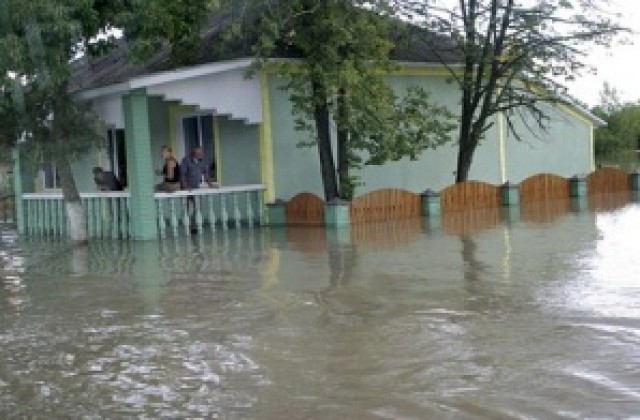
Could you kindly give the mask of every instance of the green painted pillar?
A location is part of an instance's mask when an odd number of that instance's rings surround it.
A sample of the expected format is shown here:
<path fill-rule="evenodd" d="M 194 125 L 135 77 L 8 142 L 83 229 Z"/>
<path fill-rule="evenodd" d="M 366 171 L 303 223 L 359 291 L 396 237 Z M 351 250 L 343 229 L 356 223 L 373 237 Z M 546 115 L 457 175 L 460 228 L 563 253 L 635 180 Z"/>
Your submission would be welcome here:
<path fill-rule="evenodd" d="M 158 238 L 157 209 L 155 204 L 154 189 L 155 177 L 153 168 L 148 108 L 148 99 L 145 90 L 134 90 L 123 97 L 123 104 L 125 120 L 125 134 L 129 191 L 131 195 L 130 203 L 131 237 L 135 240 L 153 240 Z"/>
<path fill-rule="evenodd" d="M 350 227 L 350 207 L 349 202 L 338 199 L 335 199 L 325 204 L 325 225 L 329 228 L 346 228 Z"/>
<path fill-rule="evenodd" d="M 22 194 L 33 192 L 34 186 L 33 176 L 29 170 L 29 166 L 22 157 L 22 153 L 20 147 L 16 147 L 12 150 L 13 158 L 13 176 L 15 203 L 15 208 L 17 228 L 20 235 L 23 235 L 27 233 L 26 219 L 26 211 L 24 203 L 22 199 Z"/>
<path fill-rule="evenodd" d="M 433 217 L 441 215 L 441 199 L 440 194 L 432 190 L 429 189 L 421 194 L 422 210 L 422 215 L 425 217 Z"/>
<path fill-rule="evenodd" d="M 286 204 L 283 200 L 277 199 L 272 203 L 267 204 L 268 220 L 268 226 L 284 226 L 287 224 L 286 217 Z"/>
<path fill-rule="evenodd" d="M 501 200 L 503 206 L 508 207 L 519 206 L 520 202 L 520 196 L 519 185 L 507 182 L 501 186 Z"/>
<path fill-rule="evenodd" d="M 573 198 L 577 198 L 586 197 L 588 193 L 587 186 L 587 180 L 585 176 L 576 175 L 570 179 L 570 196 Z"/>
<path fill-rule="evenodd" d="M 640 171 L 636 170 L 629 174 L 630 179 L 631 189 L 636 192 L 640 191 Z"/>

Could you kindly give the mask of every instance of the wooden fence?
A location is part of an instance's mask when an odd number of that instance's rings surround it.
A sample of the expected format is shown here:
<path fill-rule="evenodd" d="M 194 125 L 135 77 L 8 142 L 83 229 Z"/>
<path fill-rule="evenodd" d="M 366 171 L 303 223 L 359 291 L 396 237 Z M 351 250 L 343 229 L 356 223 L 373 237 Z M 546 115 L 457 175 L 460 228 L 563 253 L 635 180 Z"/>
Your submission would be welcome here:
<path fill-rule="evenodd" d="M 285 209 L 287 224 L 294 226 L 323 226 L 325 222 L 324 213 L 324 201 L 316 195 L 306 192 L 297 195 L 289 201 L 287 203 Z"/>
<path fill-rule="evenodd" d="M 478 181 L 469 181 L 446 187 L 440 194 L 440 208 L 446 230 L 453 232 L 467 232 L 484 229 L 498 223 L 498 212 L 494 211 L 480 212 L 472 216 L 449 216 L 449 214 L 463 212 L 471 210 L 498 209 L 502 207 L 501 187 Z M 518 185 L 522 219 L 529 222 L 538 223 L 550 222 L 570 211 L 571 205 L 570 201 L 572 180 L 554 174 L 542 173 L 528 178 Z M 408 191 L 397 189 L 382 189 L 364 195 L 355 199 L 350 203 L 349 216 L 352 225 L 371 222 L 383 222 L 407 219 L 419 219 L 422 215 L 422 196 Z M 627 172 L 613 168 L 602 168 L 587 176 L 587 189 L 589 197 L 590 208 L 594 210 L 616 208 L 629 201 L 631 187 L 630 176 Z M 285 209 L 288 226 L 321 226 L 325 225 L 324 214 L 324 201 L 319 197 L 310 193 L 301 193 L 288 202 Z M 617 197 L 593 198 L 601 195 Z"/>
<path fill-rule="evenodd" d="M 625 171 L 615 168 L 601 168 L 590 174 L 587 178 L 588 191 L 590 195 L 616 192 L 629 191 L 630 187 L 629 174 Z"/>
<path fill-rule="evenodd" d="M 533 176 L 523 181 L 520 185 L 520 199 L 521 203 L 535 202 L 559 199 L 566 199 L 570 197 L 570 181 L 560 176 L 545 173 Z"/>
<path fill-rule="evenodd" d="M 368 222 L 375 222 L 417 218 L 421 216 L 421 199 L 419 195 L 404 190 L 394 189 L 382 189 L 367 194 L 357 198 L 351 202 L 350 209 L 350 219 L 352 224 Z"/>
<path fill-rule="evenodd" d="M 500 188 L 487 183 L 475 181 L 469 181 L 457 184 L 444 189 L 441 193 L 441 208 L 442 212 L 462 211 L 467 210 L 485 208 L 497 207 L 501 206 Z"/>

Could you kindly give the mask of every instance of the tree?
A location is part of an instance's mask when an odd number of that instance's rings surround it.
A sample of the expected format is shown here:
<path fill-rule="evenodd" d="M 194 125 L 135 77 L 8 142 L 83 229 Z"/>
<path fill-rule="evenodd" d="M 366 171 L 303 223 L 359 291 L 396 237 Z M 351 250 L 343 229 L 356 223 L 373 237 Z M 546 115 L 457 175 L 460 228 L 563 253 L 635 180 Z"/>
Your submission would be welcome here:
<path fill-rule="evenodd" d="M 623 104 L 620 98 L 620 94 L 617 88 L 614 87 L 606 81 L 603 84 L 602 90 L 599 93 L 599 104 L 592 111 L 601 116 L 605 117 L 612 114 L 622 108 Z"/>
<path fill-rule="evenodd" d="M 68 214 L 70 239 L 77 241 L 86 241 L 85 218 L 71 169 L 70 161 L 101 143 L 106 132 L 87 104 L 82 103 L 69 93 L 74 74 L 74 62 L 82 57 L 103 54 L 113 46 L 120 30 L 130 39 L 137 57 L 142 58 L 156 45 L 177 45 L 171 52 L 175 62 L 187 62 L 194 49 L 194 38 L 199 39 L 200 31 L 216 2 L 209 0 L 142 0 L 135 2 L 123 0 L 110 1 L 58 0 L 4 0 L 0 12 L 0 139 L 6 144 L 15 145 L 18 137 L 26 140 L 20 147 L 27 149 L 29 155 L 35 159 L 45 155 L 56 163 Z"/>
<path fill-rule="evenodd" d="M 636 150 L 640 150 L 640 103 L 622 103 L 618 97 L 617 91 L 606 82 L 600 96 L 602 102 L 591 111 L 595 114 L 606 121 L 606 125 L 598 128 L 595 132 L 595 147 L 596 159 L 600 162 L 623 164 L 632 161 L 634 167 L 637 162 Z"/>
<path fill-rule="evenodd" d="M 585 63 L 587 45 L 608 45 L 614 36 L 625 31 L 606 10 L 606 0 L 533 0 L 529 1 L 507 0 L 460 0 L 456 2 L 432 0 L 398 0 L 404 18 L 411 19 L 435 33 L 444 36 L 450 41 L 443 43 L 442 38 L 417 32 L 417 40 L 427 45 L 449 71 L 451 80 L 461 91 L 457 183 L 467 180 L 475 151 L 486 133 L 494 125 L 494 117 L 500 114 L 505 115 L 509 131 L 518 139 L 522 138 L 514 123 L 515 118 L 534 119 L 528 125 L 535 125 L 544 130 L 549 125 L 545 104 L 570 104 L 563 82 L 571 80 L 590 68 Z M 460 67 L 443 58 L 451 53 L 458 54 Z"/>
<path fill-rule="evenodd" d="M 243 36 L 247 37 L 247 28 L 257 28 L 255 47 L 261 65 L 282 78 L 292 101 L 297 130 L 311 133 L 311 141 L 302 144 L 318 148 L 325 199 L 329 201 L 335 198 L 350 199 L 359 181 L 353 171 L 368 165 L 379 165 L 390 160 L 397 160 L 407 157 L 415 160 L 424 149 L 437 146 L 449 140 L 449 131 L 453 128 L 446 108 L 430 105 L 428 93 L 423 89 L 416 87 L 400 95 L 396 94 L 386 82 L 384 77 L 395 67 L 390 56 L 394 48 L 393 31 L 398 31 L 403 25 L 389 17 L 391 2 L 385 1 L 323 0 L 298 0 L 276 1 L 249 2 L 254 7 L 246 7 L 247 3 L 238 3 L 243 11 L 252 10 L 245 17 Z M 333 159 L 332 126 L 335 126 L 335 142 L 337 146 L 337 163 Z M 281 60 L 289 57 L 298 60 Z"/>

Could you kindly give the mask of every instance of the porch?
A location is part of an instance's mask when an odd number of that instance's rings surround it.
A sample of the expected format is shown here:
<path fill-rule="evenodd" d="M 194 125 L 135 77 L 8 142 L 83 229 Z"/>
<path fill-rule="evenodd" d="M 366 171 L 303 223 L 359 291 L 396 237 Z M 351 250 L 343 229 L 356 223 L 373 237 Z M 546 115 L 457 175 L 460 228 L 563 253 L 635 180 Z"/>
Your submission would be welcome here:
<path fill-rule="evenodd" d="M 222 229 L 260 226 L 264 224 L 264 185 L 257 184 L 230 187 L 203 189 L 170 193 L 154 193 L 155 226 L 159 237 L 171 236 L 176 237 L 182 234 L 196 234 L 200 235 Z M 136 222 L 131 213 L 131 194 L 127 192 L 103 192 L 99 193 L 81 193 L 81 199 L 86 221 L 87 236 L 92 239 L 119 239 L 126 240 L 134 238 L 134 226 Z M 61 193 L 22 193 L 22 205 L 24 213 L 23 232 L 30 236 L 55 237 L 65 237 L 67 233 L 67 217 L 64 207 L 64 201 Z"/>
<path fill-rule="evenodd" d="M 247 79 L 245 73 L 252 60 L 238 60 L 220 64 L 213 64 L 149 75 L 136 76 L 116 84 L 101 86 L 77 92 L 78 97 L 90 103 L 99 118 L 106 126 L 105 143 L 73 162 L 72 171 L 82 202 L 87 221 L 87 233 L 90 238 L 103 238 L 148 240 L 195 230 L 199 232 L 245 225 L 256 226 L 263 222 L 265 202 L 273 201 L 274 192 L 272 143 L 270 129 L 268 79 L 263 76 Z M 39 162 L 37 167 L 29 166 L 26 149 L 15 151 L 16 195 L 19 232 L 23 234 L 64 236 L 68 233 L 67 218 L 56 169 L 50 162 Z M 161 179 L 157 175 L 164 163 L 159 153 L 162 146 L 172 147 L 174 156 L 181 162 L 196 146 L 203 150 L 207 176 L 223 188 L 157 194 L 153 188 Z M 123 192 L 98 192 L 91 173 L 94 166 L 110 171 L 125 188 Z M 195 210 L 190 214 L 191 203 L 195 203 Z"/>

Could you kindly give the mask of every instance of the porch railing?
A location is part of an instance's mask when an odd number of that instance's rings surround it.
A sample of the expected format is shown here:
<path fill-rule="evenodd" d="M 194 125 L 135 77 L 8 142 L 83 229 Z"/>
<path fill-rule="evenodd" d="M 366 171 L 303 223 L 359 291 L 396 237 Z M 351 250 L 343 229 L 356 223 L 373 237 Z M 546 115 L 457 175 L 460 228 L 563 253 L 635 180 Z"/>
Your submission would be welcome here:
<path fill-rule="evenodd" d="M 263 185 L 242 185 L 244 186 L 204 189 L 166 193 L 156 193 L 156 199 L 159 233 L 163 237 L 169 234 L 176 236 L 183 231 L 187 233 L 192 232 L 203 232 L 207 230 L 214 232 L 217 228 L 224 229 L 234 227 L 262 225 L 264 220 Z"/>
<path fill-rule="evenodd" d="M 80 194 L 82 205 L 86 219 L 87 234 L 89 238 L 102 238 L 125 239 L 130 236 L 129 193 L 123 192 L 105 192 L 101 193 L 84 193 Z M 50 236 L 57 237 L 66 235 L 68 219 L 62 194 L 58 193 L 37 193 L 35 194 L 23 194 L 25 227 L 28 234 L 34 236 Z"/>
<path fill-rule="evenodd" d="M 169 234 L 176 236 L 183 232 L 188 233 L 195 231 L 199 233 L 232 227 L 263 225 L 263 197 L 264 185 L 245 185 L 241 186 L 155 194 L 155 203 L 157 207 L 159 235 L 163 238 Z M 129 192 L 103 192 L 99 193 L 81 193 L 81 200 L 86 219 L 88 237 L 93 238 L 127 239 L 131 236 L 130 197 Z M 61 237 L 67 234 L 67 218 L 62 193 L 36 193 L 34 194 L 23 194 L 24 212 L 26 233 L 33 236 L 42 236 Z"/>

